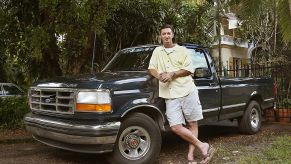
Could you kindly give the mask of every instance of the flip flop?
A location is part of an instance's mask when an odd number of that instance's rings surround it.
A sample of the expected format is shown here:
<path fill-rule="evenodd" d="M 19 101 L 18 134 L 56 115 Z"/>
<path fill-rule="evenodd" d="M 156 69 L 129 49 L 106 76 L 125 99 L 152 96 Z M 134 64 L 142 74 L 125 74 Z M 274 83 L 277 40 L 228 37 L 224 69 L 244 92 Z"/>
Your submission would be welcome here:
<path fill-rule="evenodd" d="M 197 161 L 193 160 L 188 160 L 188 164 L 197 164 Z"/>
<path fill-rule="evenodd" d="M 199 163 L 201 164 L 205 164 L 209 163 L 215 153 L 216 149 L 210 145 L 209 146 L 209 147 L 206 155 L 203 156 L 203 160 Z"/>

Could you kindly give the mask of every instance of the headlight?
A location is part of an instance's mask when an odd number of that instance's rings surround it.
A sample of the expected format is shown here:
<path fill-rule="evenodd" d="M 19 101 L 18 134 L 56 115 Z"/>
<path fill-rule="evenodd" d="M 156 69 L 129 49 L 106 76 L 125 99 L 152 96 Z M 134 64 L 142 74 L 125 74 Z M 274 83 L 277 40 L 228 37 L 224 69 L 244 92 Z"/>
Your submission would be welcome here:
<path fill-rule="evenodd" d="M 101 90 L 97 90 L 95 91 L 80 91 L 77 95 L 77 99 L 76 110 L 79 112 L 111 112 L 111 102 L 110 93 L 109 91 Z"/>

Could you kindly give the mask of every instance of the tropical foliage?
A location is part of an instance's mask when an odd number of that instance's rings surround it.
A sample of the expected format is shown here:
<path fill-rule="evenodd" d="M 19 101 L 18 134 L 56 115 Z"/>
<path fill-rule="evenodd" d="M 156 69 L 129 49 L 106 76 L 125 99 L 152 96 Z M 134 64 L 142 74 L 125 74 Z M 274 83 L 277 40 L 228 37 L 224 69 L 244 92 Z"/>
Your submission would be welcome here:
<path fill-rule="evenodd" d="M 28 113 L 30 111 L 29 108 L 27 100 L 28 100 L 27 97 L 8 97 L 6 98 L 0 98 L 0 116 L 1 114 L 0 121 L 0 129 L 11 129 L 22 128 L 23 126 L 23 119 L 24 115 Z"/>
<path fill-rule="evenodd" d="M 165 23 L 173 24 L 175 28 L 175 38 L 177 42 L 193 42 L 209 46 L 213 40 L 220 38 L 212 34 L 220 35 L 212 28 L 220 29 L 220 22 L 225 13 L 230 12 L 236 13 L 243 23 L 240 29 L 241 36 L 247 39 L 254 40 L 258 47 L 262 47 L 259 54 L 268 54 L 263 56 L 267 59 L 283 59 L 280 61 L 286 61 L 290 54 L 291 26 L 290 28 L 291 4 L 290 0 L 205 0 L 184 0 L 180 1 L 172 0 L 86 0 L 82 1 L 76 0 L 1 0 L 0 5 L 0 72 L 1 82 L 6 81 L 13 82 L 23 85 L 28 85 L 37 80 L 62 75 L 85 73 L 100 71 L 106 62 L 121 48 L 142 44 L 159 43 L 159 27 Z"/>
<path fill-rule="evenodd" d="M 96 48 L 94 52 L 95 59 L 94 64 L 95 71 L 99 71 L 108 59 L 117 51 L 122 48 L 139 44 L 154 43 L 158 43 L 158 28 L 165 22 L 173 24 L 177 27 L 177 31 L 178 41 L 194 40 L 205 43 L 207 33 L 203 29 L 207 19 L 203 15 L 206 10 L 192 2 L 180 1 L 176 1 L 172 0 L 172 4 L 165 0 L 150 0 L 144 1 L 136 0 L 132 1 L 128 0 L 123 1 L 117 0 L 106 1 L 102 0 L 71 1 L 45 0 L 20 1 L 12 0 L 5 0 L 0 2 L 1 6 L 0 11 L 0 50 L 2 62 L 0 64 L 1 81 L 10 81 L 23 84 L 29 84 L 38 79 L 48 78 L 60 75 L 74 74 L 90 72 L 94 44 Z"/>

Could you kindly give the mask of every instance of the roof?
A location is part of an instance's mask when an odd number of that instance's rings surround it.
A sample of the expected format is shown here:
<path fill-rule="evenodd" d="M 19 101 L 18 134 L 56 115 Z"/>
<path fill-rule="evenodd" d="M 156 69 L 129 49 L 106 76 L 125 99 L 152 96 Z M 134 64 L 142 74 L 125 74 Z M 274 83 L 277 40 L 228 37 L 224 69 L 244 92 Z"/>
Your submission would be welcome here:
<path fill-rule="evenodd" d="M 192 43 L 176 43 L 179 45 L 184 46 L 190 48 L 207 48 L 207 47 L 200 45 Z M 154 47 L 161 46 L 158 44 L 144 44 L 146 45 L 141 45 L 125 48 L 126 49 L 139 48 L 143 48 Z"/>

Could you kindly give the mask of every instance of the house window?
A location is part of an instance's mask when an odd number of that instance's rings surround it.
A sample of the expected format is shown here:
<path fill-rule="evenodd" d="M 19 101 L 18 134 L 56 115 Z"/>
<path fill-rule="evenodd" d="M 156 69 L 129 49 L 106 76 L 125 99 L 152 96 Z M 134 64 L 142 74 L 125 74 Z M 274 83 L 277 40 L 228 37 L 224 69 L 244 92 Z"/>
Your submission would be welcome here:
<path fill-rule="evenodd" d="M 242 75 L 241 70 L 242 63 L 242 59 L 238 58 L 230 57 L 228 61 L 228 75 L 231 77 L 240 77 Z"/>
<path fill-rule="evenodd" d="M 233 62 L 234 66 L 233 64 L 234 72 L 234 76 L 236 77 L 240 77 L 241 75 L 241 59 L 239 58 L 233 58 Z"/>
<path fill-rule="evenodd" d="M 249 77 L 250 74 L 249 59 L 238 58 L 230 57 L 228 61 L 228 66 L 227 64 L 228 72 L 228 76 L 231 77 Z"/>
<path fill-rule="evenodd" d="M 228 36 L 235 37 L 234 30 L 235 29 L 229 29 L 229 21 L 227 19 L 223 19 L 222 21 L 223 33 L 222 35 L 227 35 Z"/>

